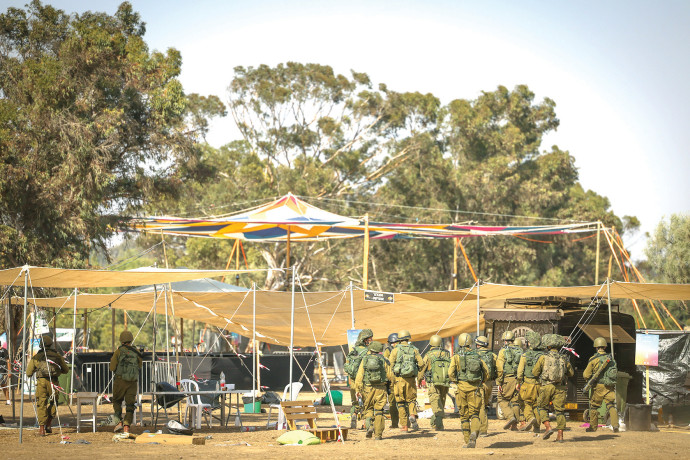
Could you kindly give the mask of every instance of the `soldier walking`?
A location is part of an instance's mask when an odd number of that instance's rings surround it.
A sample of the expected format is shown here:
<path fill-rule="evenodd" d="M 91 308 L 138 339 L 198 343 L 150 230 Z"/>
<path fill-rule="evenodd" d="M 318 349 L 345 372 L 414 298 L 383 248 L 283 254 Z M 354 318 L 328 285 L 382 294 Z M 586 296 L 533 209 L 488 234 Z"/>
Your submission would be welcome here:
<path fill-rule="evenodd" d="M 520 431 L 526 431 L 533 427 L 535 434 L 540 431 L 540 424 L 539 412 L 536 406 L 539 390 L 539 381 L 533 372 L 534 367 L 540 356 L 544 354 L 541 345 L 541 338 L 539 333 L 530 330 L 526 335 L 528 349 L 522 355 L 519 362 L 517 374 L 517 378 L 520 397 L 524 403 L 524 416 L 526 424 L 520 428 Z"/>
<path fill-rule="evenodd" d="M 41 339 L 43 346 L 31 359 L 27 367 L 26 374 L 29 378 L 36 373 L 36 399 L 39 427 L 38 436 L 44 436 L 48 433 L 52 433 L 52 429 L 51 424 L 57 413 L 58 394 L 55 387 L 58 386 L 58 377 L 69 372 L 69 368 L 62 355 L 52 348 L 53 342 L 51 335 L 43 335 Z"/>
<path fill-rule="evenodd" d="M 497 372 L 498 398 L 498 404 L 507 421 L 502 429 L 517 429 L 517 424 L 520 417 L 520 409 L 518 400 L 517 381 L 516 377 L 518 365 L 522 350 L 513 344 L 515 334 L 511 331 L 506 331 L 502 337 L 504 345 L 499 352 L 496 363 Z"/>
<path fill-rule="evenodd" d="M 489 343 L 486 336 L 480 336 L 475 339 L 476 350 L 481 359 L 488 368 L 488 373 L 487 377 L 482 384 L 482 403 L 479 414 L 480 424 L 479 436 L 488 436 L 488 423 L 487 406 L 489 406 L 492 392 L 493 382 L 497 376 L 496 367 L 497 355 L 488 349 Z"/>
<path fill-rule="evenodd" d="M 398 334 L 398 345 L 392 351 L 390 357 L 390 361 L 395 378 L 394 387 L 394 392 L 397 403 L 399 414 L 401 427 L 401 431 L 406 432 L 410 429 L 413 430 L 418 430 L 416 401 L 417 397 L 417 378 L 421 378 L 420 374 L 424 367 L 424 363 L 418 350 L 410 341 L 411 336 L 408 330 L 401 330 Z"/>
<path fill-rule="evenodd" d="M 363 397 L 365 422 L 367 430 L 366 437 L 371 438 L 373 434 L 376 440 L 381 440 L 385 425 L 385 421 L 383 409 L 387 401 L 387 384 L 392 378 L 389 361 L 381 354 L 383 350 L 383 343 L 374 340 L 368 347 L 368 352 L 363 358 L 357 373 L 354 386 L 358 397 Z"/>
<path fill-rule="evenodd" d="M 117 421 L 113 432 L 123 431 L 126 433 L 130 433 L 130 426 L 133 421 L 139 371 L 141 369 L 143 360 L 141 355 L 137 349 L 131 345 L 134 338 L 130 331 L 126 330 L 121 332 L 119 339 L 122 345 L 116 350 L 111 358 L 110 365 L 110 370 L 115 374 L 113 386 L 113 405 L 114 415 Z M 126 411 L 124 421 L 122 417 L 122 404 L 124 400 L 126 407 Z"/>
<path fill-rule="evenodd" d="M 429 400 L 431 407 L 433 413 L 431 417 L 431 427 L 435 430 L 440 431 L 444 429 L 443 421 L 445 409 L 445 402 L 448 394 L 450 382 L 448 374 L 451 358 L 450 352 L 442 348 L 442 338 L 437 335 L 433 335 L 429 341 L 431 348 L 424 357 L 424 369 L 425 379 L 427 383 Z"/>
<path fill-rule="evenodd" d="M 349 351 L 344 368 L 350 379 L 350 392 L 352 404 L 350 412 L 351 414 L 351 429 L 356 429 L 358 420 L 362 415 L 364 407 L 360 404 L 353 386 L 359 368 L 363 357 L 368 352 L 368 345 L 372 342 L 373 332 L 371 329 L 363 329 L 359 334 L 354 347 Z"/>
<path fill-rule="evenodd" d="M 585 370 L 583 376 L 587 381 L 598 375 L 595 381 L 596 385 L 591 393 L 589 415 L 589 419 L 590 426 L 585 430 L 588 432 L 594 432 L 598 430 L 599 416 L 599 409 L 603 403 L 606 405 L 606 409 L 614 432 L 619 432 L 619 423 L 618 414 L 616 406 L 616 396 L 617 366 L 611 355 L 606 353 L 607 341 L 604 337 L 599 337 L 594 340 L 594 346 L 596 353 L 591 357 Z"/>
<path fill-rule="evenodd" d="M 394 378 L 390 380 L 392 381 L 387 384 L 388 400 L 391 425 L 391 429 L 397 429 L 399 422 L 399 413 L 397 405 L 397 401 L 392 387 Z M 384 358 L 390 361 L 390 355 L 392 351 L 396 346 L 398 341 L 398 333 L 393 333 L 389 335 L 387 340 L 388 344 L 383 353 Z"/>

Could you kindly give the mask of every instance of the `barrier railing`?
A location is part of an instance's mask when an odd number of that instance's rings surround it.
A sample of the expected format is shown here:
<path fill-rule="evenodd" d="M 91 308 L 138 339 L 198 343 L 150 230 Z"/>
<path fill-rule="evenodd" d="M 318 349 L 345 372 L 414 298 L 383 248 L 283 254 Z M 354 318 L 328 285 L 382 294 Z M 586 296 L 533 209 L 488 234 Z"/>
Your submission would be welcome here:
<path fill-rule="evenodd" d="M 172 362 L 158 362 L 144 361 L 139 373 L 138 388 L 139 393 L 152 391 L 151 382 L 165 382 L 175 385 L 178 377 L 181 371 L 181 364 Z M 84 391 L 112 394 L 112 373 L 109 368 L 110 362 L 82 363 L 81 374 L 81 385 Z"/>

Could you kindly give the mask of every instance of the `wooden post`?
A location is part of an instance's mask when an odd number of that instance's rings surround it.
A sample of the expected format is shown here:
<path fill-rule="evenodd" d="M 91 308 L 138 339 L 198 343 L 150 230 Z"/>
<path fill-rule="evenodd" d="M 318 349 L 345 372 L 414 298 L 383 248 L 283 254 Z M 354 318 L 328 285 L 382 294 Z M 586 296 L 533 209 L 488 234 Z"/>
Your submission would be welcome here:
<path fill-rule="evenodd" d="M 367 213 L 364 218 L 365 222 L 364 246 L 363 255 L 363 289 L 367 290 L 368 284 L 368 268 L 369 246 L 369 217 Z"/>
<path fill-rule="evenodd" d="M 180 318 L 180 351 L 183 352 L 184 352 L 184 322 L 183 318 Z"/>
<path fill-rule="evenodd" d="M 595 268 L 595 285 L 598 285 L 599 275 L 599 269 L 600 247 L 600 240 L 601 226 L 601 222 L 597 222 L 597 232 L 596 245 Z"/>
<path fill-rule="evenodd" d="M 457 251 L 458 247 L 458 243 L 459 241 L 457 237 L 453 239 L 454 245 L 454 255 L 453 259 L 454 263 L 453 289 L 457 291 L 458 281 L 458 253 Z"/>

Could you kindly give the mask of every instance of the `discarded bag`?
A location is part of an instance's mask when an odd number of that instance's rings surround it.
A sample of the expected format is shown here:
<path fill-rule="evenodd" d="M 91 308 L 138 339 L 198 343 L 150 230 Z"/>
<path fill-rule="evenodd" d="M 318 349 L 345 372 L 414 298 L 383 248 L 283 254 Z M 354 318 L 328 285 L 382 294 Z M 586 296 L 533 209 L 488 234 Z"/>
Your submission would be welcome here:
<path fill-rule="evenodd" d="M 193 435 L 193 430 L 189 429 L 176 420 L 170 420 L 166 425 L 166 433 L 177 435 Z"/>

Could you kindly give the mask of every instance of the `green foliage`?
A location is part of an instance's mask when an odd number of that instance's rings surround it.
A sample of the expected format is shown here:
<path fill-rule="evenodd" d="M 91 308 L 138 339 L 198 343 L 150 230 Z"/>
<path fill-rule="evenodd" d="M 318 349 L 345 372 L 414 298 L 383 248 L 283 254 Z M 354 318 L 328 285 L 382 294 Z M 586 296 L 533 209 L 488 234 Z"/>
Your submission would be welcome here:
<path fill-rule="evenodd" d="M 645 251 L 652 274 L 654 280 L 658 282 L 671 283 L 690 283 L 690 215 L 684 214 L 672 214 L 668 220 L 662 220 L 658 225 L 655 232 L 648 241 Z"/>

